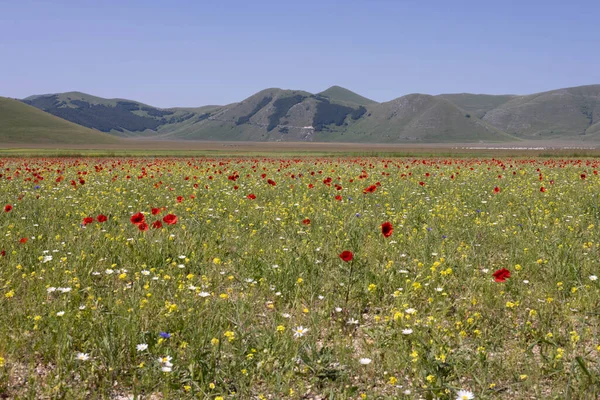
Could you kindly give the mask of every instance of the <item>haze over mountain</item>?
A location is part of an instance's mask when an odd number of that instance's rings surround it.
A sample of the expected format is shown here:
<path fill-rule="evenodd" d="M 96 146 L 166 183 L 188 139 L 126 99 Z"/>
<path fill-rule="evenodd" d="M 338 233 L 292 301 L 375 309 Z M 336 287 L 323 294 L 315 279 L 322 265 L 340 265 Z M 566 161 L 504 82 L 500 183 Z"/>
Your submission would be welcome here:
<path fill-rule="evenodd" d="M 22 102 L 79 125 L 121 137 L 140 137 L 179 140 L 308 141 L 390 143 L 433 143 L 506 142 L 528 139 L 579 140 L 600 140 L 600 85 L 590 85 L 527 95 L 444 94 L 436 96 L 421 94 L 411 94 L 383 103 L 378 103 L 342 87 L 333 86 L 317 94 L 299 90 L 265 89 L 237 103 L 221 106 L 161 109 L 131 100 L 119 99 L 105 99 L 78 92 L 29 96 Z"/>

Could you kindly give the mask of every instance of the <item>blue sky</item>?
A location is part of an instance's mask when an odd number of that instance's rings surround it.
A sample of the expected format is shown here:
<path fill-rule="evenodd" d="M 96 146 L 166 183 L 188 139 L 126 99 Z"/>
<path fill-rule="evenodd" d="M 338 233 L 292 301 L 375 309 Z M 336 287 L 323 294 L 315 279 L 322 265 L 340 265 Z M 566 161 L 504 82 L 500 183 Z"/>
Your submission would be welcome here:
<path fill-rule="evenodd" d="M 493 1 L 311 0 L 218 1 L 106 0 L 0 0 L 0 96 L 20 98 L 35 94 L 77 90 L 103 97 L 129 98 L 160 107 L 223 104 L 239 101 L 264 88 L 277 87 L 318 92 L 332 85 L 340 85 L 378 101 L 385 101 L 414 92 L 432 94 L 457 92 L 525 94 L 563 87 L 600 83 L 600 23 L 600 1 Z"/>

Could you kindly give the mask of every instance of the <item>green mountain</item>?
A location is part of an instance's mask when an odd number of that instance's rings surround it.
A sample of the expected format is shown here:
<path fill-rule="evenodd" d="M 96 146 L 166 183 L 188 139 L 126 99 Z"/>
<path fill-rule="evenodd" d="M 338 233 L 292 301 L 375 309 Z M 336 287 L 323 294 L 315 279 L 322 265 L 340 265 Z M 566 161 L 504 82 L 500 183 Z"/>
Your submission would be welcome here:
<path fill-rule="evenodd" d="M 0 143 L 55 144 L 118 144 L 121 140 L 111 135 L 92 130 L 57 117 L 16 100 L 0 97 Z"/>
<path fill-rule="evenodd" d="M 482 141 L 491 142 L 514 141 L 515 138 L 499 130 L 476 117 L 472 116 L 448 101 L 434 96 L 419 94 L 412 94 L 368 108 L 367 118 L 361 119 L 351 126 L 345 136 L 351 141 L 404 142 L 467 142 Z"/>
<path fill-rule="evenodd" d="M 442 94 L 436 97 L 439 97 L 449 101 L 473 115 L 479 118 L 483 118 L 487 112 L 498 107 L 516 97 L 515 95 L 495 95 L 477 94 L 462 93 L 458 94 Z"/>
<path fill-rule="evenodd" d="M 518 96 L 487 112 L 482 119 L 501 130 L 522 138 L 533 139 L 552 139 L 556 138 L 567 139 L 585 138 L 599 130 L 595 126 L 600 120 L 600 85 L 590 85 L 556 90 L 524 96 Z"/>
<path fill-rule="evenodd" d="M 261 91 L 240 102 L 222 106 L 161 109 L 131 100 L 119 99 L 105 99 L 77 92 L 32 96 L 22 101 L 44 111 L 82 126 L 122 137 L 146 137 L 175 140 L 310 141 L 392 143 L 504 142 L 525 139 L 600 140 L 600 84 L 558 90 L 530 95 L 443 94 L 436 96 L 413 94 L 382 103 L 372 101 L 337 85 L 315 95 L 305 91 L 272 88 Z"/>
<path fill-rule="evenodd" d="M 78 92 L 67 92 L 68 93 L 32 96 L 23 100 L 24 103 L 31 105 L 44 111 L 82 126 L 124 137 L 141 136 L 155 136 L 158 127 L 163 125 L 179 123 L 193 117 L 198 112 L 179 109 L 163 110 L 137 102 L 123 99 L 105 99 Z"/>
<path fill-rule="evenodd" d="M 369 99 L 342 87 L 338 86 L 333 86 L 317 94 L 321 96 L 325 97 L 333 101 L 351 103 L 364 106 L 377 103 L 376 101 Z"/>

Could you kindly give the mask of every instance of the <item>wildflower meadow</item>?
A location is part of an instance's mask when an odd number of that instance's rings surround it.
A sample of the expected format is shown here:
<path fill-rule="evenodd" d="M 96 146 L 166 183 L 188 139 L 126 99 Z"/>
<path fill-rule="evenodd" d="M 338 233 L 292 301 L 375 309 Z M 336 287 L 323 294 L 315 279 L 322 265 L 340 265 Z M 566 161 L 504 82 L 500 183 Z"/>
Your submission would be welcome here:
<path fill-rule="evenodd" d="M 0 158 L 0 398 L 211 399 L 592 399 L 600 397 L 600 251 L 600 183 L 598 159 L 520 158 L 490 158 L 244 157 L 201 158 Z"/>

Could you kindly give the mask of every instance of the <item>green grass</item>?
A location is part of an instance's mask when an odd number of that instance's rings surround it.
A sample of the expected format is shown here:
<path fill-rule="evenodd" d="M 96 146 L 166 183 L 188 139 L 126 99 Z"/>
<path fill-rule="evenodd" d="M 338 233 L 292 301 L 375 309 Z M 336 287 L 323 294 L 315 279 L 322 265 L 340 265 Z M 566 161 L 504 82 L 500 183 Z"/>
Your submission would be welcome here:
<path fill-rule="evenodd" d="M 18 143 L 37 144 L 46 144 L 50 145 L 57 144 L 116 144 L 120 142 L 118 138 L 77 125 L 49 114 L 16 100 L 0 97 L 0 144 Z"/>
<path fill-rule="evenodd" d="M 364 106 L 377 103 L 376 101 L 369 99 L 342 87 L 338 86 L 332 86 L 324 91 L 317 94 L 330 98 L 331 100 L 348 103 L 352 103 Z"/>
<path fill-rule="evenodd" d="M 129 155 L 118 158 L 0 158 L 0 251 L 0 336 L 0 396 L 12 398 L 110 398 L 141 395 L 145 398 L 272 399 L 332 398 L 339 399 L 455 399 L 458 390 L 470 390 L 479 399 L 591 399 L 600 396 L 600 323 L 597 317 L 600 289 L 599 238 L 600 211 L 596 197 L 600 187 L 599 159 L 463 158 L 252 157 L 136 158 Z M 142 232 L 129 218 L 142 211 L 149 225 L 169 214 L 177 215 L 177 223 Z M 491 274 L 504 267 L 512 273 L 505 282 L 495 282 Z M 393 223 L 393 234 L 385 238 L 380 227 L 386 221 Z M 353 251 L 354 259 L 346 263 L 339 256 L 343 250 Z M 373 194 L 363 191 L 379 182 Z M 101 214 L 108 218 L 102 223 L 95 218 Z M 84 227 L 84 217 L 95 219 Z M 300 326 L 309 329 L 295 336 Z"/>

